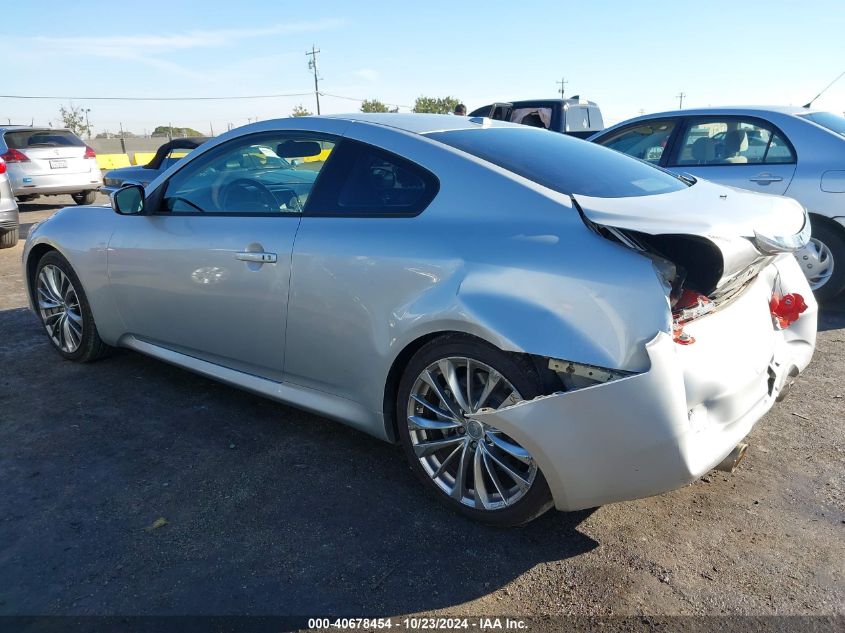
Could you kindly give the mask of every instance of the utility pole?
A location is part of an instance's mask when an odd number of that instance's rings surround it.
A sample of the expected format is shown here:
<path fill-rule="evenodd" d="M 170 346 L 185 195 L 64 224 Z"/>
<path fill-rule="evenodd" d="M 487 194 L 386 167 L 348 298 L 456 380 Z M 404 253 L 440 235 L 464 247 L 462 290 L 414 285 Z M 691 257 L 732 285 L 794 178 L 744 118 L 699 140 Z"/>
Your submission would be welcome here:
<path fill-rule="evenodd" d="M 306 56 L 312 56 L 308 63 L 308 68 L 312 70 L 314 76 L 315 94 L 317 110 L 317 114 L 320 115 L 319 87 L 318 86 L 318 77 L 317 54 L 321 51 L 315 48 L 313 44 L 311 52 L 305 52 Z"/>
<path fill-rule="evenodd" d="M 565 90 L 565 85 L 570 82 L 568 82 L 565 78 L 566 77 L 562 77 L 562 79 L 556 83 L 560 85 L 560 89 L 559 90 L 561 97 L 562 98 L 564 98 Z"/>
<path fill-rule="evenodd" d="M 91 130 L 89 120 L 89 116 L 90 108 L 86 108 L 85 111 L 87 137 L 90 141 L 91 137 Z"/>
<path fill-rule="evenodd" d="M 683 109 L 683 100 L 686 95 L 682 90 L 678 95 L 676 95 L 679 99 L 679 109 Z"/>

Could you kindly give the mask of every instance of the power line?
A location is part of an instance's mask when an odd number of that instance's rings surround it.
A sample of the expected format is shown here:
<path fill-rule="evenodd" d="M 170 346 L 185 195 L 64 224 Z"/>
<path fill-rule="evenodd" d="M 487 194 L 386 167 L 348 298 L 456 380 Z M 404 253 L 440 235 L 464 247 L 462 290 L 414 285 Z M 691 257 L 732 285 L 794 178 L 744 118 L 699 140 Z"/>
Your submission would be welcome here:
<path fill-rule="evenodd" d="M 224 100 L 244 100 L 277 98 L 307 96 L 310 92 L 258 95 L 232 96 L 190 97 L 101 97 L 38 95 L 0 95 L 0 98 L 35 100 L 65 100 L 88 101 L 98 100 L 101 101 L 201 101 Z"/>

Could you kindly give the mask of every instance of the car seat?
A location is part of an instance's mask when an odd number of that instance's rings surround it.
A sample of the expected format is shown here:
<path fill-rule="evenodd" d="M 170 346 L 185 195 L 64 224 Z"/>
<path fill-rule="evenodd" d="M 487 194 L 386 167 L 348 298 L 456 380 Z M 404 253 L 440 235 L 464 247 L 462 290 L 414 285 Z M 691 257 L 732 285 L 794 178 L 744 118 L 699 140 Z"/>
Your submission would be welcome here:
<path fill-rule="evenodd" d="M 725 155 L 722 162 L 733 164 L 744 164 L 748 162 L 748 158 L 740 155 L 740 152 L 747 151 L 749 145 L 747 133 L 742 130 L 731 130 L 726 133 L 724 142 L 725 150 Z"/>
<path fill-rule="evenodd" d="M 711 163 L 715 158 L 715 140 L 709 137 L 703 137 L 696 140 L 693 144 L 691 150 L 692 156 L 696 164 L 705 165 Z"/>

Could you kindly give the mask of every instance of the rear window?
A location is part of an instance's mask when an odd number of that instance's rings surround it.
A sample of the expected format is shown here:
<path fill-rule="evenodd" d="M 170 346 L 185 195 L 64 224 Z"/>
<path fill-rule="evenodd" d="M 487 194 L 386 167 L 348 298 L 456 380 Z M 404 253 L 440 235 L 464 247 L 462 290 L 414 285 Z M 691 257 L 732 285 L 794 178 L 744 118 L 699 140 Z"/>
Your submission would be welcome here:
<path fill-rule="evenodd" d="M 687 186 L 682 180 L 660 169 L 599 145 L 557 133 L 523 127 L 515 128 L 497 128 L 435 132 L 427 135 L 431 138 L 501 167 L 560 193 L 612 198 L 650 195 L 682 190 Z"/>
<path fill-rule="evenodd" d="M 41 147 L 65 147 L 72 146 L 81 147 L 85 145 L 83 141 L 69 131 L 53 130 L 21 130 L 19 131 L 7 132 L 4 136 L 5 142 L 9 148 L 18 149 L 23 149 Z"/>
<path fill-rule="evenodd" d="M 832 131 L 840 135 L 845 136 L 845 117 L 840 116 L 832 113 L 824 112 L 820 112 L 816 113 L 813 113 L 798 115 Z"/>

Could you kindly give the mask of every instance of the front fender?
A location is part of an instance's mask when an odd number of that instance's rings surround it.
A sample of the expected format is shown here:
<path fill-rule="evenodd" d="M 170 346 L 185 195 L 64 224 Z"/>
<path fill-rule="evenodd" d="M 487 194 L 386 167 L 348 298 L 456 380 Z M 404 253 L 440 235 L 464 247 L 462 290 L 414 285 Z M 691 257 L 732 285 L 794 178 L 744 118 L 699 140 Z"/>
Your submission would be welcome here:
<path fill-rule="evenodd" d="M 33 308 L 30 274 L 42 253 L 50 249 L 58 251 L 69 263 L 79 278 L 95 319 L 100 337 L 108 344 L 114 344 L 125 330 L 110 293 L 107 269 L 108 244 L 114 228 L 115 214 L 109 207 L 69 207 L 59 211 L 30 231 L 23 251 L 22 262 L 31 308 Z"/>

